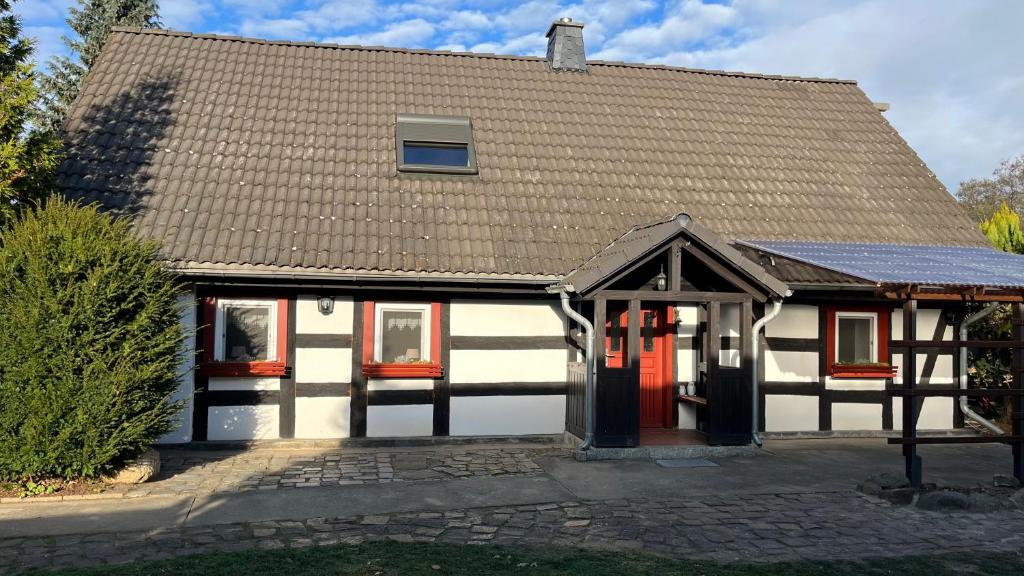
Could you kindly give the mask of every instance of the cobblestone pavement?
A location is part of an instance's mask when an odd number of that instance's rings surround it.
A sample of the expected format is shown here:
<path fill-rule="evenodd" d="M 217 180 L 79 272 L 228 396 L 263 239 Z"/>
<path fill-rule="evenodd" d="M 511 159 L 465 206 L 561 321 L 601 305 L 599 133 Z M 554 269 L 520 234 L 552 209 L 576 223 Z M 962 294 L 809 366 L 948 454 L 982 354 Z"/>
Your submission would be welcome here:
<path fill-rule="evenodd" d="M 354 452 L 350 450 L 301 451 L 291 450 L 260 450 L 236 452 L 165 450 L 162 454 L 161 473 L 156 480 L 134 487 L 127 492 L 128 497 L 222 492 L 399 482 L 424 481 L 480 476 L 530 475 L 543 471 L 532 459 L 535 454 L 567 453 L 566 449 L 554 448 L 533 449 L 504 447 L 492 449 L 433 449 L 426 451 L 382 451 Z"/>
<path fill-rule="evenodd" d="M 382 539 L 410 542 L 447 542 L 467 544 L 547 544 L 641 549 L 666 555 L 724 561 L 759 561 L 885 557 L 959 551 L 1024 551 L 1024 513 L 1017 511 L 979 515 L 932 513 L 894 506 L 850 492 L 780 495 L 749 495 L 663 500 L 549 503 L 540 505 L 370 516 L 341 519 L 244 523 L 206 527 L 163 529 L 146 533 L 117 533 L 0 540 L 0 566 L 27 568 L 79 566 L 158 559 L 190 554 L 251 549 L 295 548 L 333 544 L 353 544 Z"/>

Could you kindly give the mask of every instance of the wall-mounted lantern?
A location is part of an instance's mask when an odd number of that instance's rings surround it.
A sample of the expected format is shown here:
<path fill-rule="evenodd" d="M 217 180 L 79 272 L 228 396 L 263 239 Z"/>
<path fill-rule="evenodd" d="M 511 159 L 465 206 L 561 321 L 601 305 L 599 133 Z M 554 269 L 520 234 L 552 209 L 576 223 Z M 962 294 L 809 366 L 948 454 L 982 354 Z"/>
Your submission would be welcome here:
<path fill-rule="evenodd" d="M 334 298 L 327 296 L 322 296 L 317 299 L 318 304 L 318 308 L 321 313 L 325 315 L 331 314 L 333 312 L 334 304 Z"/>

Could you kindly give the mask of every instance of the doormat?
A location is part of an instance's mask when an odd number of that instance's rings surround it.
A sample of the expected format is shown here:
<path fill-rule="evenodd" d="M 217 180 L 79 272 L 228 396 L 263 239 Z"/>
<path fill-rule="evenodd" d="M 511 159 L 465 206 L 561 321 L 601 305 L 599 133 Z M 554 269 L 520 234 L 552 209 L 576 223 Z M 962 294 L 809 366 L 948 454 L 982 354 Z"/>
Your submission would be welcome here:
<path fill-rule="evenodd" d="M 705 458 L 680 458 L 676 459 L 661 459 L 655 460 L 656 464 L 665 468 L 686 468 L 709 467 L 718 467 L 719 465 Z"/>

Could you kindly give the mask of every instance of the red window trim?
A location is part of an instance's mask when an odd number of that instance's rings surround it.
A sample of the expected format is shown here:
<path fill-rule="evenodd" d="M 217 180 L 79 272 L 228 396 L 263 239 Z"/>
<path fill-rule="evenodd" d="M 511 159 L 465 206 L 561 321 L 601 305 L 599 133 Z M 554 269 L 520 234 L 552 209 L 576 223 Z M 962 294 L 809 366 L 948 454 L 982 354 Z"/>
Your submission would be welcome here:
<path fill-rule="evenodd" d="M 226 362 L 214 360 L 216 329 L 216 317 L 217 297 L 205 297 L 203 301 L 203 316 L 205 323 L 203 337 L 203 348 L 201 354 L 200 373 L 207 376 L 220 377 L 282 377 L 287 375 L 287 345 L 288 299 L 277 299 L 277 310 L 276 361 L 238 362 Z M 240 297 L 233 297 L 229 299 L 262 299 L 255 297 L 248 298 Z"/>
<path fill-rule="evenodd" d="M 375 301 L 364 301 L 363 318 L 363 338 L 362 369 L 365 376 L 377 378 L 440 378 L 444 373 L 439 359 L 441 343 L 441 331 L 440 326 L 441 304 L 437 302 L 431 302 L 431 362 L 427 364 L 411 364 L 379 363 L 373 361 L 374 353 L 376 320 L 375 309 Z"/>
<path fill-rule="evenodd" d="M 888 358 L 889 326 L 889 320 L 891 316 L 891 309 L 881 306 L 843 306 L 826 308 L 827 319 L 826 324 L 826 359 L 827 375 L 836 378 L 890 378 L 894 376 L 896 369 L 884 361 Z M 879 364 L 861 365 L 839 365 L 835 364 L 836 328 L 836 318 L 837 312 L 868 312 L 877 314 L 876 331 L 876 347 Z"/>

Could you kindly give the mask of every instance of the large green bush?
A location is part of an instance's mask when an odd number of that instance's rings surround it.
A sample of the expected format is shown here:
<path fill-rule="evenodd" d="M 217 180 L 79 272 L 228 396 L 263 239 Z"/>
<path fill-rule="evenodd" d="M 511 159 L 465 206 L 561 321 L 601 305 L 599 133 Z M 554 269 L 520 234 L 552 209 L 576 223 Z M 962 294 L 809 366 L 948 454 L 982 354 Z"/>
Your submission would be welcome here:
<path fill-rule="evenodd" d="M 64 200 L 52 199 L 43 207 L 27 211 L 7 229 L 0 231 L 0 478 L 52 477 L 94 477 L 108 472 L 138 454 L 168 429 L 181 406 L 168 400 L 175 389 L 184 331 L 180 323 L 179 287 L 173 275 L 160 267 L 156 243 L 140 241 L 132 232 L 128 222 Z"/>

